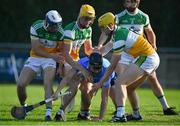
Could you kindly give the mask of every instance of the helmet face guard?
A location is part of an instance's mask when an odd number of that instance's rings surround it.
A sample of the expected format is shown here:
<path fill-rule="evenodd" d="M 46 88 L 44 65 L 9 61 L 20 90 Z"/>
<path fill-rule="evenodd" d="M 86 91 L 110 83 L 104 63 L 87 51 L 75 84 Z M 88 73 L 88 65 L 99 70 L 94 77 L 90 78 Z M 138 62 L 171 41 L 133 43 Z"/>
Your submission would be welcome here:
<path fill-rule="evenodd" d="M 98 53 L 92 53 L 89 58 L 89 68 L 91 72 L 95 74 L 99 72 L 102 68 L 103 62 L 102 55 Z"/>
<path fill-rule="evenodd" d="M 100 63 L 90 63 L 90 66 L 94 68 L 92 69 L 94 69 L 98 70 L 102 68 L 102 64 Z"/>
<path fill-rule="evenodd" d="M 53 22 L 47 17 L 46 16 L 46 20 L 49 26 L 61 26 L 62 25 L 62 21 L 60 22 L 55 23 L 57 22 Z"/>
<path fill-rule="evenodd" d="M 92 74 L 94 75 L 100 72 L 102 68 L 102 64 L 96 63 L 92 63 L 94 64 L 89 64 L 89 68 Z"/>
<path fill-rule="evenodd" d="M 53 10 L 49 11 L 46 15 L 46 19 L 45 17 L 46 23 L 46 27 L 49 32 L 57 32 L 60 27 L 61 27 L 62 23 L 62 19 L 59 13 L 55 10 Z"/>
<path fill-rule="evenodd" d="M 60 27 L 62 26 L 62 22 L 55 23 L 51 21 L 50 20 L 47 16 L 46 19 L 46 24 L 47 22 L 46 27 L 50 32 L 57 32 Z"/>

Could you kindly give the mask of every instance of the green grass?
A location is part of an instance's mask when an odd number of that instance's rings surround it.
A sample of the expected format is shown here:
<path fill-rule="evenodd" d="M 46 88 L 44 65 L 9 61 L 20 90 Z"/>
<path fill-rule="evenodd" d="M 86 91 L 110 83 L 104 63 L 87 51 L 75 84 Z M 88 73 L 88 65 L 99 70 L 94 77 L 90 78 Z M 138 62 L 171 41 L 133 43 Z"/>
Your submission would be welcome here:
<path fill-rule="evenodd" d="M 143 117 L 143 121 L 135 121 L 124 123 L 111 123 L 107 122 L 113 117 L 112 112 L 114 111 L 114 107 L 110 99 L 109 100 L 108 106 L 104 122 L 84 121 L 77 121 L 76 118 L 80 108 L 80 93 L 77 94 L 76 99 L 75 109 L 72 113 L 67 113 L 67 117 L 68 121 L 66 122 L 54 122 L 56 121 L 49 122 L 45 122 L 44 120 L 45 106 L 39 107 L 34 110 L 27 116 L 25 120 L 17 120 L 12 117 L 11 118 L 10 110 L 13 105 L 19 105 L 17 96 L 16 91 L 16 85 L 14 84 L 9 85 L 7 84 L 1 84 L 0 87 L 0 125 L 33 125 L 35 126 L 40 125 L 44 126 L 49 125 L 64 125 L 62 126 L 69 125 L 123 125 L 157 125 L 180 125 L 180 116 L 165 116 L 162 114 L 162 110 L 160 104 L 157 99 L 152 93 L 153 92 L 149 89 L 138 89 L 138 93 L 140 98 L 140 107 L 141 113 Z M 38 102 L 42 100 L 43 98 L 44 91 L 42 85 L 34 86 L 36 85 L 29 85 L 27 89 L 28 96 L 27 101 L 28 105 L 33 104 Z M 165 90 L 166 97 L 168 101 L 168 103 L 172 106 L 176 106 L 176 110 L 180 111 L 180 91 L 178 90 L 168 89 L 170 90 Z M 93 100 L 93 102 L 91 108 L 91 114 L 94 115 L 98 115 L 100 102 L 100 93 L 99 91 L 97 95 Z M 60 101 L 58 100 L 54 102 L 53 111 L 53 116 L 55 115 L 56 111 L 59 107 Z M 131 112 L 131 109 L 128 102 L 126 108 L 127 112 Z"/>

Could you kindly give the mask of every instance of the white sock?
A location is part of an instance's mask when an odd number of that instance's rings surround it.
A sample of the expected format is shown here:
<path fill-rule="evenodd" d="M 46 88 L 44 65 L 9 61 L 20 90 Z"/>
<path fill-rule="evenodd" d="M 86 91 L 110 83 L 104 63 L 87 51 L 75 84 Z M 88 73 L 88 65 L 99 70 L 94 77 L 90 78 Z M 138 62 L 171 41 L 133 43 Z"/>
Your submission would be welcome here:
<path fill-rule="evenodd" d="M 28 106 L 26 102 L 23 106 L 26 107 Z"/>
<path fill-rule="evenodd" d="M 65 112 L 61 109 L 59 109 L 57 113 L 59 116 L 62 112 L 63 113 Z"/>
<path fill-rule="evenodd" d="M 167 110 L 165 109 L 169 108 L 169 106 L 166 100 L 165 96 L 160 96 L 162 97 L 158 97 L 159 100 L 163 108 L 163 110 Z"/>
<path fill-rule="evenodd" d="M 46 114 L 44 115 L 48 116 L 51 116 L 52 109 L 51 108 L 47 108 L 46 110 Z"/>
<path fill-rule="evenodd" d="M 117 111 L 116 116 L 118 117 L 122 117 L 125 113 L 125 107 L 123 106 L 119 106 L 118 108 L 117 106 Z"/>

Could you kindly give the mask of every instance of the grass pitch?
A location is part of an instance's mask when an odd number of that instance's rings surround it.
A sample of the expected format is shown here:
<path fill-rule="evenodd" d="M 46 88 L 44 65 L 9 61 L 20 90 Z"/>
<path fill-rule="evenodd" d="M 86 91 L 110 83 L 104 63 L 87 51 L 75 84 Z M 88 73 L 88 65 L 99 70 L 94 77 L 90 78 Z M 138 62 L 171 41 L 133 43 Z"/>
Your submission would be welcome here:
<path fill-rule="evenodd" d="M 12 117 L 11 116 L 10 111 L 12 106 L 15 105 L 19 106 L 19 104 L 16 92 L 16 85 L 14 84 L 1 84 L 0 87 L 0 125 L 9 125 L 7 126 L 14 125 L 20 126 L 25 125 L 32 125 L 36 126 L 40 125 L 44 126 L 49 125 L 47 126 L 56 125 L 62 125 L 64 126 L 69 125 L 73 126 L 74 125 L 134 125 L 169 125 L 180 125 L 180 116 L 167 116 L 163 115 L 161 106 L 159 102 L 150 89 L 138 89 L 138 93 L 140 98 L 140 107 L 141 115 L 143 116 L 143 120 L 141 121 L 132 121 L 125 123 L 113 123 L 107 122 L 113 117 L 112 112 L 115 110 L 110 98 L 108 104 L 107 111 L 105 116 L 105 120 L 103 122 L 87 121 L 77 121 L 77 115 L 79 111 L 80 107 L 80 93 L 77 94 L 75 104 L 75 108 L 73 112 L 69 113 L 66 114 L 67 118 L 67 122 L 57 122 L 53 121 L 49 122 L 45 122 L 44 119 L 45 110 L 45 106 L 42 106 L 36 109 L 29 113 L 25 120 L 17 120 Z M 42 100 L 43 100 L 43 96 L 44 92 L 43 87 L 42 85 L 29 85 L 27 89 L 28 99 L 27 97 L 27 101 L 28 105 L 36 103 Z M 165 92 L 166 97 L 170 106 L 176 106 L 176 110 L 180 113 L 180 90 L 170 89 L 166 89 Z M 98 115 L 99 111 L 100 101 L 100 90 L 97 95 L 93 100 L 91 107 L 91 114 L 94 115 Z M 60 101 L 60 100 L 58 100 L 54 102 L 53 109 L 53 118 L 59 107 Z M 131 112 L 131 109 L 128 102 L 127 101 L 126 110 L 127 112 Z"/>

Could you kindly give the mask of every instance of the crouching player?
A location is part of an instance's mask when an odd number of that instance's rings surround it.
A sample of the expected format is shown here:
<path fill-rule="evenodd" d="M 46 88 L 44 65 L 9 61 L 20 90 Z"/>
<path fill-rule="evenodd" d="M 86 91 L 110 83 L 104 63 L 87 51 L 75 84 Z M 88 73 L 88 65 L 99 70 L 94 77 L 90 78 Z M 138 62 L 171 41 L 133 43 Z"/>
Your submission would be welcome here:
<path fill-rule="evenodd" d="M 71 94 L 71 95 L 64 96 L 63 100 L 63 104 L 61 104 L 60 108 L 56 114 L 55 119 L 57 121 L 66 120 L 65 118 L 64 111 L 69 103 L 73 98 L 77 92 L 79 87 L 81 94 L 81 106 L 80 111 L 78 115 L 78 119 L 89 120 L 91 120 L 90 113 L 89 109 L 90 109 L 91 102 L 93 95 L 91 92 L 90 94 L 93 84 L 99 82 L 103 76 L 107 68 L 110 64 L 108 60 L 102 57 L 102 55 L 96 52 L 94 52 L 88 57 L 83 58 L 78 61 L 84 68 L 88 70 L 93 77 L 93 82 L 85 81 L 87 80 L 81 79 L 83 78 L 81 73 L 73 69 L 64 77 L 60 84 L 60 85 L 53 96 L 54 97 L 58 96 L 57 95 L 67 82 L 70 88 L 66 90 L 73 92 Z M 115 77 L 115 73 L 112 73 L 109 77 L 109 79 L 104 83 L 102 87 L 101 100 L 100 110 L 99 117 L 95 119 L 98 120 L 103 120 L 104 118 L 105 113 L 108 100 L 109 90 L 110 92 L 111 83 L 113 83 Z M 113 99 L 112 99 L 113 101 L 115 100 Z"/>

